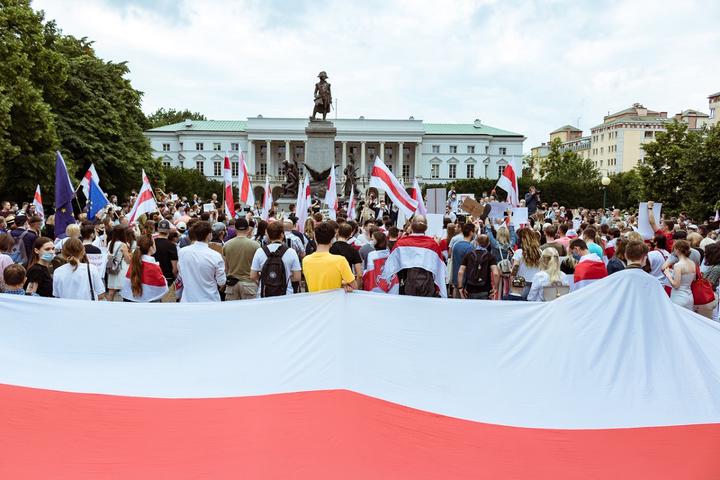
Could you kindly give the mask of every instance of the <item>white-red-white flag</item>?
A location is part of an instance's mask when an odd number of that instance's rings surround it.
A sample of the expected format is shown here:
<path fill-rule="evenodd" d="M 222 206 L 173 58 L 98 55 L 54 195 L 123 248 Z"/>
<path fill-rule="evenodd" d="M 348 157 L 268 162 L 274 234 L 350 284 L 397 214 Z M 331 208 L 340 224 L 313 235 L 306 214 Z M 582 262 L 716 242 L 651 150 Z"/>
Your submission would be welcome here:
<path fill-rule="evenodd" d="M 397 275 L 392 275 L 387 279 L 382 277 L 384 266 L 390 254 L 389 250 L 374 250 L 369 252 L 367 258 L 367 267 L 363 274 L 363 290 L 380 293 L 399 294 L 399 280 Z"/>
<path fill-rule="evenodd" d="M 720 211 L 718 210 L 716 210 L 715 217 L 714 216 L 714 221 L 720 221 Z"/>
<path fill-rule="evenodd" d="M 255 199 L 252 190 L 249 173 L 242 150 L 240 153 L 239 175 L 239 179 L 238 183 L 239 187 L 239 198 L 240 202 L 251 208 L 254 208 Z"/>
<path fill-rule="evenodd" d="M 99 187 L 100 181 L 99 176 L 93 164 L 91 164 L 80 183 L 80 186 L 87 200 L 90 198 L 90 181 L 94 180 Z"/>
<path fill-rule="evenodd" d="M 142 214 L 153 212 L 157 210 L 157 206 L 153 191 L 148 178 L 143 169 L 142 172 L 142 185 L 128 218 L 128 222 L 130 225 L 134 225 Z"/>
<path fill-rule="evenodd" d="M 608 276 L 608 274 L 606 266 L 602 259 L 595 254 L 588 254 L 583 256 L 577 264 L 574 271 L 574 283 L 571 289 L 575 291 Z"/>
<path fill-rule="evenodd" d="M 519 193 L 517 179 L 512 165 L 507 165 L 497 183 L 496 186 L 507 192 L 507 202 L 516 207 L 519 206 Z"/>
<path fill-rule="evenodd" d="M 329 211 L 328 216 L 333 220 L 337 220 L 337 210 L 338 206 L 337 193 L 337 186 L 336 181 L 335 166 L 333 165 L 330 170 L 330 175 L 328 179 L 328 183 L 325 198 L 324 200 L 328 207 Z"/>
<path fill-rule="evenodd" d="M 410 268 L 421 268 L 432 273 L 434 278 L 434 282 L 437 287 L 441 297 L 447 297 L 447 291 L 445 282 L 446 268 L 443 255 L 438 244 L 432 236 L 411 234 L 400 238 L 396 243 L 383 268 L 382 277 L 389 281 L 392 275 L 397 274 L 401 271 Z"/>
<path fill-rule="evenodd" d="M 355 188 L 351 189 L 351 193 L 348 201 L 346 213 L 348 219 L 353 220 L 355 219 L 356 200 L 354 194 L 354 189 Z"/>
<path fill-rule="evenodd" d="M 409 217 L 413 215 L 417 208 L 417 203 L 404 188 L 399 181 L 387 167 L 379 156 L 377 156 L 374 163 L 369 184 L 369 187 L 374 187 L 383 190 L 406 216 Z"/>
<path fill-rule="evenodd" d="M 234 199 L 232 187 L 232 175 L 230 159 L 227 154 L 224 158 L 223 174 L 224 184 L 224 208 L 227 218 L 233 218 L 235 211 Z"/>
<path fill-rule="evenodd" d="M 45 218 L 43 205 L 42 203 L 42 199 L 40 185 L 38 184 L 35 191 L 33 201 L 32 203 L 35 208 L 36 214 L 44 221 Z"/>
<path fill-rule="evenodd" d="M 297 228 L 301 233 L 304 233 L 304 225 L 307 218 L 308 210 L 310 205 L 311 193 L 309 175 L 306 173 L 303 184 L 298 190 L 298 194 L 296 202 Z"/>
<path fill-rule="evenodd" d="M 263 220 L 268 221 L 269 213 L 272 207 L 273 198 L 272 197 L 272 193 L 270 189 L 270 184 L 269 177 L 270 176 L 266 175 L 264 190 L 263 201 L 263 208 L 261 216 Z"/>
<path fill-rule="evenodd" d="M 412 198 L 417 202 L 417 206 L 416 213 L 420 215 L 426 215 L 427 211 L 419 184 L 417 178 L 414 178 Z"/>

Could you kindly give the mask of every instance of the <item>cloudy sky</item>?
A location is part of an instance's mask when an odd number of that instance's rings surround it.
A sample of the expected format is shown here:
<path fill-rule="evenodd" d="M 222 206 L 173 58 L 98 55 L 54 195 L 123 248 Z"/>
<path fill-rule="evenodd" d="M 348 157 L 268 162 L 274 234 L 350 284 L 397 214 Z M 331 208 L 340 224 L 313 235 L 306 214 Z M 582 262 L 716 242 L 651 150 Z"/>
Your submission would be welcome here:
<path fill-rule="evenodd" d="M 525 151 L 545 140 L 549 131 L 568 123 L 587 130 L 602 121 L 602 116 L 639 102 L 672 115 L 688 107 L 708 112 L 707 95 L 720 90 L 720 2 L 716 0 L 532 1 L 373 0 L 336 2 L 317 0 L 156 0 L 36 0 L 33 7 L 45 10 L 47 18 L 56 20 L 65 33 L 94 39 L 98 54 L 109 61 L 129 61 L 133 85 L 144 93 L 143 109 L 149 113 L 160 107 L 186 108 L 204 113 L 211 119 L 243 119 L 249 116 L 306 116 L 311 112 L 313 84 L 320 69 L 328 71 L 340 117 L 395 118 L 413 117 L 431 122 L 470 122 L 477 117 L 489 125 L 526 134 Z"/>

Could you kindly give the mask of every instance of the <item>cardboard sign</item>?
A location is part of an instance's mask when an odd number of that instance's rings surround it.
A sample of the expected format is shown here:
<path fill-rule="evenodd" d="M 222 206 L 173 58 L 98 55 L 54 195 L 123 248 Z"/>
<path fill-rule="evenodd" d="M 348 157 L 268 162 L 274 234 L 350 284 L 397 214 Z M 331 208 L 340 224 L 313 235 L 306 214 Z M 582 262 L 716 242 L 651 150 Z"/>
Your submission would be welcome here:
<path fill-rule="evenodd" d="M 212 203 L 207 203 L 203 205 L 203 212 L 213 212 L 215 209 L 215 205 Z"/>
<path fill-rule="evenodd" d="M 510 204 L 503 202 L 490 202 L 491 210 L 488 217 L 492 219 L 501 219 L 505 217 L 505 213 L 511 208 Z"/>
<path fill-rule="evenodd" d="M 647 202 L 642 202 L 639 204 L 638 219 L 638 230 L 644 239 L 650 239 L 654 237 L 654 232 L 650 226 Z M 662 203 L 654 203 L 653 210 L 653 214 L 656 225 L 660 226 L 661 212 Z"/>
<path fill-rule="evenodd" d="M 483 205 L 478 202 L 472 198 L 466 197 L 463 201 L 461 205 L 461 209 L 474 217 L 481 217 L 484 209 Z"/>

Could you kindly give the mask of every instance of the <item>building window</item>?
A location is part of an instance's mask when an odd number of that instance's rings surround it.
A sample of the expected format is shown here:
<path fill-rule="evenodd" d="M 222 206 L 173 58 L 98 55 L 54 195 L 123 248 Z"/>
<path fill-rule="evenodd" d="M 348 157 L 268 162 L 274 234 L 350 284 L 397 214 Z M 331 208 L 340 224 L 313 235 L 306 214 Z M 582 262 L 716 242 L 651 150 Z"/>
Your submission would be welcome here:
<path fill-rule="evenodd" d="M 466 167 L 466 177 L 470 179 L 474 178 L 474 165 L 472 164 L 468 164 Z"/>
<path fill-rule="evenodd" d="M 474 154 L 475 152 L 475 146 L 467 146 L 467 153 L 470 154 Z"/>
<path fill-rule="evenodd" d="M 216 151 L 220 151 L 221 149 L 221 143 L 216 143 L 218 142 L 214 143 L 213 144 L 213 150 Z"/>
<path fill-rule="evenodd" d="M 162 150 L 165 151 L 170 151 L 170 144 L 168 143 L 163 143 L 162 146 Z"/>
<path fill-rule="evenodd" d="M 302 146 L 296 146 L 295 151 L 296 158 L 299 159 L 303 156 L 304 152 L 304 147 Z"/>
<path fill-rule="evenodd" d="M 231 151 L 239 151 L 239 143 L 231 143 Z"/>
<path fill-rule="evenodd" d="M 489 152 L 489 146 L 486 145 L 485 148 L 485 154 L 488 154 Z"/>
<path fill-rule="evenodd" d="M 654 131 L 645 131 L 644 134 L 644 138 L 653 138 Z"/>
<path fill-rule="evenodd" d="M 502 155 L 506 155 L 507 153 L 507 148 L 505 147 L 500 147 L 499 150 L 499 154 Z"/>
<path fill-rule="evenodd" d="M 279 164 L 278 162 L 278 176 L 282 176 L 285 175 L 285 169 L 284 162 L 280 162 Z"/>
<path fill-rule="evenodd" d="M 604 134 L 601 134 L 600 136 L 600 140 L 603 141 L 604 141 Z"/>
<path fill-rule="evenodd" d="M 449 167 L 449 178 L 454 179 L 456 178 L 457 167 L 458 166 L 454 164 L 450 164 Z"/>
<path fill-rule="evenodd" d="M 204 144 L 201 142 L 197 142 L 196 145 L 196 150 L 200 151 L 204 150 Z"/>
<path fill-rule="evenodd" d="M 171 163 L 166 161 L 163 162 L 163 167 L 165 168 L 169 168 L 171 167 Z"/>
<path fill-rule="evenodd" d="M 405 178 L 409 178 L 410 176 L 410 165 L 404 164 L 403 163 L 402 173 L 402 177 Z"/>
<path fill-rule="evenodd" d="M 498 166 L 498 178 L 502 176 L 506 167 L 507 166 Z"/>
<path fill-rule="evenodd" d="M 183 142 L 179 142 L 179 150 L 183 150 Z"/>
<path fill-rule="evenodd" d="M 232 176 L 237 177 L 239 174 L 239 162 L 232 162 L 231 165 L 231 172 Z"/>
<path fill-rule="evenodd" d="M 710 108 L 709 120 L 710 119 L 714 119 L 715 117 L 715 108 Z"/>
<path fill-rule="evenodd" d="M 457 146 L 455 145 L 450 145 L 449 148 L 449 153 L 453 154 L 457 153 Z"/>
<path fill-rule="evenodd" d="M 432 145 L 432 153 L 440 153 L 440 146 L 438 145 Z"/>
<path fill-rule="evenodd" d="M 221 176 L 222 174 L 222 166 L 221 162 L 217 161 L 215 161 L 213 167 L 213 175 L 216 176 Z"/>
<path fill-rule="evenodd" d="M 393 170 L 393 165 L 391 164 L 386 164 L 387 167 L 390 172 L 394 171 Z"/>
<path fill-rule="evenodd" d="M 440 166 L 437 164 L 432 164 L 431 167 L 431 177 L 432 179 L 436 179 L 440 178 Z"/>
<path fill-rule="evenodd" d="M 196 170 L 199 172 L 204 174 L 204 162 L 202 161 L 196 161 Z"/>
<path fill-rule="evenodd" d="M 368 147 L 367 149 L 367 153 L 372 156 L 373 155 L 375 154 L 375 147 Z"/>
<path fill-rule="evenodd" d="M 259 171 L 260 175 L 267 175 L 267 164 L 265 163 L 260 163 L 259 166 Z"/>
<path fill-rule="evenodd" d="M 603 154 L 604 152 L 604 147 L 600 147 L 600 154 Z"/>
<path fill-rule="evenodd" d="M 392 148 L 385 148 L 385 159 L 392 159 L 393 155 L 393 151 Z"/>

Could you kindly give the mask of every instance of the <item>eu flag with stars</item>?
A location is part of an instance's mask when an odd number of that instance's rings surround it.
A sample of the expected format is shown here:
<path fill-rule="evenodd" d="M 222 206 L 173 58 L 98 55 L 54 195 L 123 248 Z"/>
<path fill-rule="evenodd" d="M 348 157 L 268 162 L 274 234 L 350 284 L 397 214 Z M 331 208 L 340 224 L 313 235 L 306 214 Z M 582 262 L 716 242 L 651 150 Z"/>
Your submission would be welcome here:
<path fill-rule="evenodd" d="M 76 223 L 75 219 L 73 215 L 72 201 L 75 195 L 64 160 L 60 152 L 56 151 L 56 158 L 55 198 L 55 227 L 56 237 L 61 238 L 65 238 L 65 232 L 67 225 Z"/>
<path fill-rule="evenodd" d="M 97 183 L 94 178 L 91 178 L 89 188 L 89 204 L 88 219 L 94 219 L 98 212 L 100 212 L 109 202 L 106 197 L 104 193 L 101 189 Z"/>

